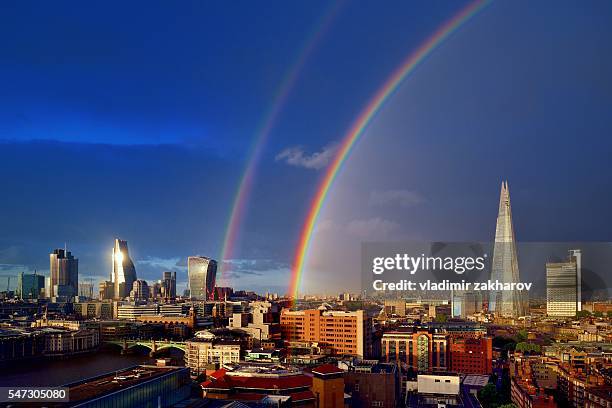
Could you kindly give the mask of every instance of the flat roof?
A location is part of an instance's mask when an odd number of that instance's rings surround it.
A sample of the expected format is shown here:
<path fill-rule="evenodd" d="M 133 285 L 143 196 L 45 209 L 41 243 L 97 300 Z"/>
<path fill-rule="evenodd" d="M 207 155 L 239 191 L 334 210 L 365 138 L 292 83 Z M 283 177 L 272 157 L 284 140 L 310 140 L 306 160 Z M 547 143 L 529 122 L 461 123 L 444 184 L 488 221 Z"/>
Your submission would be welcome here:
<path fill-rule="evenodd" d="M 163 376 L 163 375 L 181 369 L 185 367 L 163 367 L 144 365 L 138 366 L 116 371 L 78 383 L 69 386 L 69 393 L 71 402 L 79 402 L 88 400 L 112 393 L 147 381 L 151 379 Z"/>

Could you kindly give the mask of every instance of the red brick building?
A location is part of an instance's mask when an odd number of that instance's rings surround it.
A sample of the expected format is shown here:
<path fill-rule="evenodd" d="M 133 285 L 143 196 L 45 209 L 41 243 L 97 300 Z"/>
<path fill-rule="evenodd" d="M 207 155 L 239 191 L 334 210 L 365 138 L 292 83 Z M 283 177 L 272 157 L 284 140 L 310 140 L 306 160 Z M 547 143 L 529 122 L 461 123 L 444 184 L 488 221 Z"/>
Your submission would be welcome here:
<path fill-rule="evenodd" d="M 451 336 L 449 339 L 450 361 L 450 371 L 466 374 L 490 374 L 492 371 L 492 338 L 488 337 L 473 338 L 465 337 L 459 337 Z"/>

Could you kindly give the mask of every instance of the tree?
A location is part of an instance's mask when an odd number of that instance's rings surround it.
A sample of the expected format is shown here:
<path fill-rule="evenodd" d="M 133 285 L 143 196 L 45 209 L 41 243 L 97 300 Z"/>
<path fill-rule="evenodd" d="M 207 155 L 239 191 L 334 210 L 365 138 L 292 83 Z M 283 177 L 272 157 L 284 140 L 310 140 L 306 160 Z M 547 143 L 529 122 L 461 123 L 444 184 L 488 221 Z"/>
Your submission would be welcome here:
<path fill-rule="evenodd" d="M 541 352 L 541 346 L 537 344 L 533 343 L 525 342 L 521 342 L 516 344 L 516 346 L 515 350 L 520 352 L 527 353 L 535 352 L 537 353 Z"/>
<path fill-rule="evenodd" d="M 448 318 L 446 314 L 437 314 L 435 318 L 435 321 L 438 322 L 443 323 L 447 322 Z"/>
<path fill-rule="evenodd" d="M 599 311 L 597 311 L 593 313 L 594 316 L 598 318 L 602 318 L 603 316 L 603 312 Z"/>
<path fill-rule="evenodd" d="M 477 394 L 479 402 L 480 401 L 484 408 L 490 408 L 496 406 L 499 399 L 499 394 L 496 389 L 495 385 L 491 383 L 487 383 Z"/>
<path fill-rule="evenodd" d="M 583 310 L 581 311 L 576 312 L 576 317 L 581 319 L 582 318 L 590 317 L 591 315 L 591 313 L 589 311 Z"/>

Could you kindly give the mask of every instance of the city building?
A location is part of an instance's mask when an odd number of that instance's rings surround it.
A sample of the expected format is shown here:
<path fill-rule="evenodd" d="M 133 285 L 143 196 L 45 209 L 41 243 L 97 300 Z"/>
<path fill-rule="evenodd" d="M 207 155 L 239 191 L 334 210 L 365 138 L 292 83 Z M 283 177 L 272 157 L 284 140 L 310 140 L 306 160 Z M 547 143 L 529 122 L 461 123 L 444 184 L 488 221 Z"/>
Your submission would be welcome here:
<path fill-rule="evenodd" d="M 460 379 L 459 375 L 450 373 L 439 373 L 435 374 L 417 374 L 417 395 L 414 395 L 409 406 L 430 407 L 430 406 L 441 407 L 451 406 L 454 407 L 461 407 L 466 406 L 463 402 L 460 393 Z"/>
<path fill-rule="evenodd" d="M 99 330 L 95 329 L 84 329 L 76 330 L 64 329 L 56 327 L 43 329 L 46 335 L 46 340 L 45 355 L 50 356 L 62 356 L 78 354 L 89 352 L 97 349 L 99 342 Z"/>
<path fill-rule="evenodd" d="M 402 299 L 396 300 L 384 300 L 384 310 L 387 315 L 390 316 L 394 315 L 402 317 L 406 316 L 406 301 Z"/>
<path fill-rule="evenodd" d="M 344 371 L 337 367 L 331 364 L 326 364 L 315 367 L 312 371 L 313 376 L 312 383 L 312 391 L 316 397 L 316 408 L 340 408 L 344 406 L 344 390 L 345 386 L 344 379 Z"/>
<path fill-rule="evenodd" d="M 71 407 L 86 408 L 115 407 L 133 407 L 174 406 L 178 403 L 189 398 L 190 394 L 190 382 L 188 368 L 176 367 L 143 365 L 101 375 L 93 378 L 67 385 Z"/>
<path fill-rule="evenodd" d="M 449 335 L 443 332 L 439 333 L 428 328 L 420 328 L 409 327 L 383 333 L 381 349 L 383 362 L 398 362 L 407 364 L 410 367 L 420 372 L 439 371 L 447 371 L 449 366 Z"/>
<path fill-rule="evenodd" d="M 493 258 L 491 270 L 491 280 L 503 283 L 520 282 L 520 278 L 514 229 L 513 225 L 509 190 L 507 182 L 502 182 L 493 253 Z M 524 316 L 526 303 L 522 291 L 514 290 L 501 290 L 490 293 L 489 305 L 490 311 L 494 312 L 497 316 L 506 317 L 515 317 Z"/>
<path fill-rule="evenodd" d="M 111 281 L 103 281 L 99 283 L 99 287 L 98 298 L 101 300 L 110 300 L 114 299 L 114 283 Z"/>
<path fill-rule="evenodd" d="M 492 351 L 492 337 L 487 337 L 473 338 L 467 337 L 449 336 L 450 362 L 450 371 L 465 374 L 490 374 L 492 371 L 492 364 L 493 360 Z"/>
<path fill-rule="evenodd" d="M 73 307 L 74 313 L 78 316 L 82 318 L 89 319 L 112 319 L 114 316 L 114 311 L 115 303 L 111 301 L 94 301 L 90 302 L 74 302 Z"/>
<path fill-rule="evenodd" d="M 379 363 L 375 360 L 354 360 L 352 361 L 343 361 L 339 363 L 340 367 L 345 370 L 344 376 L 345 388 L 346 392 L 350 394 L 352 406 L 365 407 L 396 407 L 400 401 L 401 389 L 400 375 L 398 366 L 394 364 Z"/>
<path fill-rule="evenodd" d="M 133 282 L 137 279 L 136 272 L 134 264 L 129 256 L 128 246 L 127 241 L 116 238 L 112 252 L 112 258 L 111 281 L 113 284 L 113 299 L 122 299 L 128 297 L 133 286 Z"/>
<path fill-rule="evenodd" d="M 362 358 L 369 357 L 372 353 L 372 321 L 363 310 L 351 312 L 339 311 L 328 311 L 317 309 L 294 311 L 283 309 L 280 318 L 282 338 L 287 341 L 302 341 L 318 343 L 324 347 L 328 347 L 332 354 L 357 356 Z"/>
<path fill-rule="evenodd" d="M 569 250 L 569 259 L 565 262 L 554 262 L 546 263 L 546 278 L 547 308 L 547 315 L 555 317 L 574 317 L 578 311 L 582 310 L 581 303 L 581 250 Z"/>
<path fill-rule="evenodd" d="M 217 262 L 213 259 L 201 256 L 190 256 L 188 259 L 188 281 L 191 298 L 199 300 L 212 300 L 214 296 L 214 291 L 216 282 Z"/>
<path fill-rule="evenodd" d="M 17 277 L 17 281 L 16 296 L 21 299 L 36 299 L 40 297 L 41 293 L 45 287 L 45 277 L 42 275 L 38 275 L 36 271 L 32 274 L 27 274 L 23 272 L 19 273 Z"/>
<path fill-rule="evenodd" d="M 145 280 L 138 279 L 133 282 L 132 288 L 130 292 L 130 298 L 134 300 L 142 300 L 146 301 L 149 297 L 149 286 Z"/>
<path fill-rule="evenodd" d="M 58 297 L 67 298 L 72 298 L 78 295 L 78 260 L 71 253 L 65 249 L 55 249 L 50 255 L 50 271 L 49 288 L 47 296 L 51 298 Z"/>
<path fill-rule="evenodd" d="M 185 360 L 186 366 L 190 368 L 191 375 L 196 376 L 206 372 L 206 370 L 215 369 L 224 364 L 239 363 L 243 344 L 240 340 L 228 337 L 219 337 L 209 331 L 198 331 L 193 339 L 186 341 Z"/>
<path fill-rule="evenodd" d="M 297 405 L 311 407 L 315 407 L 315 401 L 316 397 L 311 388 L 313 384 L 313 377 L 307 375 L 296 369 L 292 369 L 276 366 L 269 367 L 259 366 L 237 366 L 230 370 L 226 369 L 220 369 L 212 373 L 207 380 L 200 384 L 204 398 L 243 402 L 254 404 L 258 403 L 279 406 Z"/>
<path fill-rule="evenodd" d="M 165 271 L 162 275 L 161 288 L 161 296 L 167 299 L 171 299 L 176 298 L 176 272 Z"/>
<path fill-rule="evenodd" d="M 80 283 L 79 286 L 78 296 L 89 300 L 94 298 L 94 284 L 90 282 L 86 282 L 88 283 Z"/>

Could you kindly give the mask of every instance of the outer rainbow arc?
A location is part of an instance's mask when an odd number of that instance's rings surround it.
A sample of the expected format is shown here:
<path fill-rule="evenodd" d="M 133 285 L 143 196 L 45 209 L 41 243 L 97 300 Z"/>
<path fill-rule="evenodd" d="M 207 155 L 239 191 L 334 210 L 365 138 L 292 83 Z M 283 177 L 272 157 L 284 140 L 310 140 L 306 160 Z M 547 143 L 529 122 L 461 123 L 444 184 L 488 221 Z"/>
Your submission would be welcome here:
<path fill-rule="evenodd" d="M 321 39 L 328 29 L 344 3 L 338 2 L 333 4 L 320 18 L 298 54 L 297 58 L 283 79 L 274 98 L 273 103 L 257 133 L 256 138 L 250 153 L 248 162 L 241 179 L 232 206 L 221 253 L 219 266 L 221 279 L 224 279 L 224 261 L 231 259 L 239 236 L 239 228 L 242 224 L 247 207 L 247 202 L 252 189 L 257 167 L 265 145 L 290 94 L 296 83 L 300 73 Z"/>
<path fill-rule="evenodd" d="M 367 126 L 386 101 L 392 95 L 407 76 L 438 46 L 449 36 L 487 5 L 490 0 L 478 0 L 471 3 L 443 25 L 414 52 L 405 59 L 397 70 L 393 73 L 361 112 L 344 137 L 339 150 L 326 171 L 313 200 L 305 222 L 301 232 L 298 247 L 294 261 L 289 291 L 290 296 L 297 299 L 306 257 L 309 251 L 316 222 L 332 185 L 353 147 L 363 133 Z"/>

